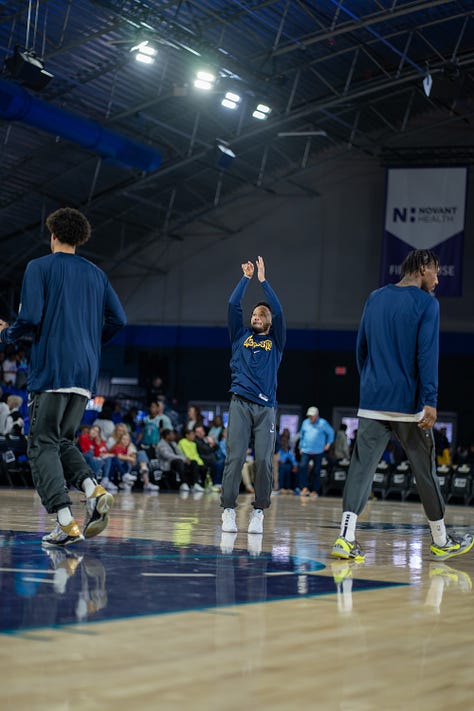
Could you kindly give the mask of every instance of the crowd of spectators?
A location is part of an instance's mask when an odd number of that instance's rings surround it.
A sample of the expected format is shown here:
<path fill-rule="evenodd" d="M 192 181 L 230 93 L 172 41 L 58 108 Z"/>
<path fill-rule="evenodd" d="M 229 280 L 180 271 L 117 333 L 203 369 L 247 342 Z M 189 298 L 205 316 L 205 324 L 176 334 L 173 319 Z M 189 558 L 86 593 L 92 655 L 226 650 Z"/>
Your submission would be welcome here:
<path fill-rule="evenodd" d="M 146 413 L 137 404 L 123 409 L 120 401 L 106 400 L 94 419 L 86 418 L 78 433 L 77 444 L 95 475 L 110 492 L 138 490 L 152 492 L 160 489 L 199 493 L 220 490 L 226 453 L 226 427 L 220 414 L 210 422 L 206 422 L 198 406 L 190 405 L 186 412 L 180 412 L 166 402 L 161 378 L 155 377 L 147 395 L 149 399 Z M 299 431 L 292 434 L 284 429 L 277 434 L 274 458 L 274 494 L 289 494 L 317 498 L 319 491 L 319 471 L 322 462 L 329 468 L 339 462 L 349 462 L 357 432 L 349 439 L 346 425 L 342 422 L 336 433 L 313 405 L 308 410 Z M 0 435 L 10 440 L 18 440 L 23 444 L 16 450 L 25 452 L 28 423 L 25 389 L 28 369 L 27 347 L 14 348 L 8 345 L 0 354 Z M 438 427 L 435 431 L 437 465 L 454 466 L 467 465 L 474 468 L 474 443 L 460 444 L 454 452 L 444 427 Z M 253 493 L 254 467 L 252 442 L 249 442 L 246 460 L 242 472 L 242 492 Z M 395 466 L 407 459 L 398 441 L 393 438 L 382 457 L 387 463 Z"/>

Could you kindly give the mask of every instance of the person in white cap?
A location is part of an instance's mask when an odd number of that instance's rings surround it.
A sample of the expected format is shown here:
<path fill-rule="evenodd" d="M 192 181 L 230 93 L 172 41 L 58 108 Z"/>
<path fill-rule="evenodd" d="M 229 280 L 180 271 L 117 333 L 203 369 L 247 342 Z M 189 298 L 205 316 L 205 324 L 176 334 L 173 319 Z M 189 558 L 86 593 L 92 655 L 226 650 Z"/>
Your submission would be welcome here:
<path fill-rule="evenodd" d="M 319 411 L 317 407 L 311 405 L 306 412 L 307 417 L 302 424 L 299 435 L 299 448 L 301 456 L 298 473 L 298 486 L 294 493 L 304 496 L 310 496 L 309 485 L 309 462 L 313 461 L 313 491 L 315 496 L 318 496 L 320 485 L 320 473 L 322 460 L 324 452 L 327 451 L 334 440 L 335 434 L 334 430 L 327 421 L 319 416 Z"/>

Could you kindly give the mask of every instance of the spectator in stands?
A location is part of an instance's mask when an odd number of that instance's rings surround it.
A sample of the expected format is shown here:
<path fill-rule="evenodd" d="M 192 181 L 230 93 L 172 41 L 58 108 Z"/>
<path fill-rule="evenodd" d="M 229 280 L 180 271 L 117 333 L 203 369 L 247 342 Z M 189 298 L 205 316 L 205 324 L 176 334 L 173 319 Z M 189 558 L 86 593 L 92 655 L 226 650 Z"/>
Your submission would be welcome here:
<path fill-rule="evenodd" d="M 349 445 L 347 437 L 347 426 L 345 423 L 341 423 L 339 429 L 336 434 L 334 441 L 333 456 L 336 461 L 343 460 L 347 460 L 350 458 Z"/>
<path fill-rule="evenodd" d="M 125 313 L 104 272 L 76 253 L 76 249 L 87 242 L 91 233 L 89 221 L 77 210 L 65 207 L 49 215 L 45 223 L 51 235 L 50 246 L 52 254 L 30 261 L 26 267 L 21 290 L 21 305 L 17 319 L 11 326 L 0 319 L 0 341 L 6 344 L 15 343 L 30 334 L 33 338 L 28 378 L 29 412 L 28 458 L 35 487 L 47 512 L 56 514 L 57 524 L 53 531 L 42 538 L 44 546 L 67 546 L 100 533 L 108 525 L 108 512 L 113 504 L 113 497 L 99 485 L 74 442 L 86 405 L 96 387 L 102 343 L 113 337 L 126 323 Z M 84 491 L 86 496 L 86 515 L 82 533 L 72 513 L 68 485 Z"/>
<path fill-rule="evenodd" d="M 450 443 L 447 437 L 447 427 L 442 427 L 438 430 L 436 427 L 434 430 L 436 454 L 437 460 L 437 464 L 441 466 L 444 465 L 451 465 L 451 448 Z"/>
<path fill-rule="evenodd" d="M 6 424 L 7 418 L 9 414 L 9 408 L 6 401 L 6 395 L 3 395 L 3 391 L 0 386 L 0 435 L 6 435 Z"/>
<path fill-rule="evenodd" d="M 78 445 L 86 461 L 104 486 L 104 482 L 109 484 L 113 454 L 108 451 L 106 441 L 102 438 L 100 428 L 97 424 L 90 427 L 84 426 L 80 428 L 81 433 L 78 439 Z"/>
<path fill-rule="evenodd" d="M 171 403 L 169 403 L 164 395 L 163 395 L 158 398 L 159 402 L 163 403 L 164 411 L 163 409 L 164 414 L 168 417 L 172 425 L 172 428 L 176 431 L 181 425 L 181 419 L 180 414 L 176 408 L 177 406 L 177 400 L 173 399 Z M 167 428 L 164 424 L 162 428 Z"/>
<path fill-rule="evenodd" d="M 213 484 L 220 485 L 222 478 L 222 474 L 224 463 L 223 461 L 218 459 L 217 453 L 219 449 L 216 441 L 205 433 L 205 429 L 203 425 L 194 425 L 195 441 L 199 455 L 203 461 L 205 466 L 208 470 Z"/>
<path fill-rule="evenodd" d="M 143 483 L 143 487 L 145 491 L 157 491 L 160 487 L 150 482 L 150 472 L 151 466 L 147 451 L 138 449 L 133 445 L 135 452 L 135 459 L 139 469 L 140 477 Z M 123 435 L 128 434 L 130 437 L 130 433 L 125 423 L 116 423 L 113 434 L 107 441 L 108 450 L 112 452 L 114 447 L 122 441 Z M 112 474 L 120 476 L 120 471 L 123 467 L 117 466 L 117 462 L 114 462 Z M 155 455 L 155 451 L 153 448 L 153 459 Z M 125 478 L 130 479 L 129 484 L 132 483 L 130 477 Z"/>
<path fill-rule="evenodd" d="M 223 421 L 221 415 L 216 415 L 213 420 L 210 427 L 208 432 L 208 436 L 212 438 L 215 442 L 218 442 L 223 429 Z"/>
<path fill-rule="evenodd" d="M 220 452 L 221 450 L 221 455 L 225 460 L 227 449 L 226 444 L 227 432 L 227 428 L 223 427 L 223 428 L 218 441 Z"/>
<path fill-rule="evenodd" d="M 179 488 L 179 485 L 187 485 L 182 489 L 189 491 L 190 489 L 199 478 L 199 471 L 195 462 L 195 476 L 193 476 L 193 468 L 192 463 L 179 448 L 176 442 L 176 434 L 173 430 L 165 429 L 161 432 L 161 437 L 156 449 L 158 465 L 162 472 L 162 477 L 169 486 L 169 488 Z"/>
<path fill-rule="evenodd" d="M 194 405 L 189 405 L 187 413 L 187 417 L 185 425 L 185 431 L 189 431 L 194 429 L 195 425 L 200 424 L 204 424 L 203 415 L 202 415 L 199 407 Z"/>
<path fill-rule="evenodd" d="M 145 450 L 149 458 L 154 458 L 156 454 L 155 450 L 160 438 L 160 405 L 156 402 L 150 402 L 148 413 L 143 422 L 143 430 L 137 438 L 137 443 L 141 449 Z"/>
<path fill-rule="evenodd" d="M 111 471 L 117 474 L 119 479 L 122 483 L 122 488 L 126 491 L 130 491 L 133 484 L 136 480 L 136 476 L 132 475 L 131 471 L 137 462 L 137 451 L 135 445 L 131 442 L 131 438 L 126 426 L 122 424 L 126 431 L 121 435 L 119 440 L 113 445 L 109 451 L 114 455 L 112 460 Z"/>
<path fill-rule="evenodd" d="M 16 388 L 21 389 L 25 389 L 26 387 L 28 375 L 28 360 L 25 348 L 21 347 L 18 350 L 16 357 L 17 357 L 17 369 L 16 384 Z"/>
<path fill-rule="evenodd" d="M 17 371 L 17 360 L 15 350 L 11 345 L 7 345 L 5 352 L 5 358 L 3 362 L 3 381 L 7 386 L 11 387 L 15 387 L 16 383 Z"/>
<path fill-rule="evenodd" d="M 125 423 L 120 422 L 115 425 L 111 435 L 106 438 L 106 445 L 108 450 L 111 451 L 114 446 L 119 443 L 123 434 L 127 433 L 128 429 Z"/>
<path fill-rule="evenodd" d="M 115 425 L 113 420 L 114 402 L 106 400 L 103 405 L 100 413 L 98 418 L 92 424 L 99 426 L 101 431 L 102 437 L 107 441 L 112 435 Z"/>
<path fill-rule="evenodd" d="M 128 411 L 124 414 L 122 422 L 125 423 L 132 437 L 132 440 L 136 440 L 137 434 L 137 429 L 138 421 L 137 423 L 138 414 L 138 410 L 136 406 L 131 406 Z"/>
<path fill-rule="evenodd" d="M 226 451 L 226 443 L 227 431 L 225 427 L 223 427 L 221 432 L 217 443 L 218 447 L 216 454 L 218 461 L 225 467 Z M 222 487 L 221 486 L 221 482 L 213 484 L 212 490 L 220 492 Z"/>
<path fill-rule="evenodd" d="M 194 463 L 193 469 L 192 471 L 194 480 L 192 489 L 196 492 L 203 492 L 204 488 L 202 484 L 205 475 L 206 469 L 203 461 L 199 455 L 195 439 L 195 434 L 193 430 L 187 430 L 179 441 L 178 446 L 190 463 Z"/>
<path fill-rule="evenodd" d="M 77 439 L 77 444 L 80 450 L 83 454 L 90 451 L 92 448 L 92 441 L 90 435 L 90 426 L 86 424 L 81 424 L 79 428 L 79 435 Z"/>
<path fill-rule="evenodd" d="M 312 406 L 307 409 L 306 417 L 301 426 L 299 439 L 300 459 L 298 477 L 298 486 L 295 492 L 299 493 L 303 496 L 309 496 L 310 492 L 309 485 L 309 462 L 313 461 L 313 468 L 312 472 L 313 480 L 312 491 L 318 496 L 320 485 L 320 473 L 323 454 L 328 451 L 334 439 L 335 434 L 333 429 L 326 420 L 320 417 L 318 407 Z"/>
<path fill-rule="evenodd" d="M 157 400 L 158 410 L 159 426 L 160 434 L 163 429 L 173 429 L 173 425 L 171 420 L 169 416 L 165 412 L 165 403 L 161 400 Z"/>
<path fill-rule="evenodd" d="M 20 411 L 20 409 L 23 403 L 23 398 L 16 395 L 9 395 L 7 399 L 7 404 L 9 411 L 6 422 L 5 433 L 7 435 L 18 437 L 24 436 L 24 421 Z"/>
<path fill-rule="evenodd" d="M 124 414 L 120 402 L 116 401 L 114 404 L 112 415 L 112 421 L 116 424 L 120 422 L 123 422 L 123 418 Z"/>
<path fill-rule="evenodd" d="M 5 385 L 3 366 L 5 359 L 5 352 L 3 348 L 0 351 L 0 384 Z"/>
<path fill-rule="evenodd" d="M 295 480 L 298 467 L 294 454 L 291 450 L 289 444 L 289 439 L 286 437 L 281 437 L 280 448 L 278 452 L 279 474 L 279 492 L 283 494 L 292 493 L 296 486 Z"/>
<path fill-rule="evenodd" d="M 150 387 L 148 388 L 147 395 L 148 402 L 157 402 L 161 396 L 165 395 L 163 381 L 161 376 L 155 375 L 152 379 Z"/>

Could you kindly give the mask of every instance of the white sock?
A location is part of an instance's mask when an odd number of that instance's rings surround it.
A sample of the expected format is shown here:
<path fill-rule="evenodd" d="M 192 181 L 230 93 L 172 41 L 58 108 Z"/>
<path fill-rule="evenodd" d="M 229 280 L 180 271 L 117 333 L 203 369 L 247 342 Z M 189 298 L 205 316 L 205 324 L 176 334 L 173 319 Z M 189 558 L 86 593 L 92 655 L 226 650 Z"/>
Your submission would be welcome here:
<path fill-rule="evenodd" d="M 57 516 L 58 523 L 63 526 L 66 526 L 71 523 L 74 519 L 70 508 L 67 506 L 60 509 L 56 512 Z"/>
<path fill-rule="evenodd" d="M 446 545 L 447 539 L 447 534 L 444 519 L 441 519 L 437 521 L 428 521 L 430 528 L 434 544 L 438 546 L 442 546 Z"/>
<path fill-rule="evenodd" d="M 84 479 L 82 483 L 82 486 L 87 498 L 91 497 L 93 494 L 97 485 L 97 484 L 96 480 L 88 477 L 89 478 Z"/>
<path fill-rule="evenodd" d="M 358 515 L 352 512 L 346 511 L 342 514 L 341 525 L 341 530 L 340 532 L 342 537 L 351 542 L 355 541 L 355 531 Z"/>

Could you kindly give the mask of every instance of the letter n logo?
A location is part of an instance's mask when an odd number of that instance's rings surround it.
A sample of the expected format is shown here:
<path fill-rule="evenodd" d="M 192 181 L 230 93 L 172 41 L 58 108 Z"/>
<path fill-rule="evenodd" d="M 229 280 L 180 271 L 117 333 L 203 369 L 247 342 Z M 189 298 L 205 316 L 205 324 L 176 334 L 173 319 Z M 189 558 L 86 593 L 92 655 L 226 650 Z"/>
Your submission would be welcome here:
<path fill-rule="evenodd" d="M 407 216 L 407 208 L 394 208 L 393 213 L 393 222 L 399 221 L 406 222 Z"/>

